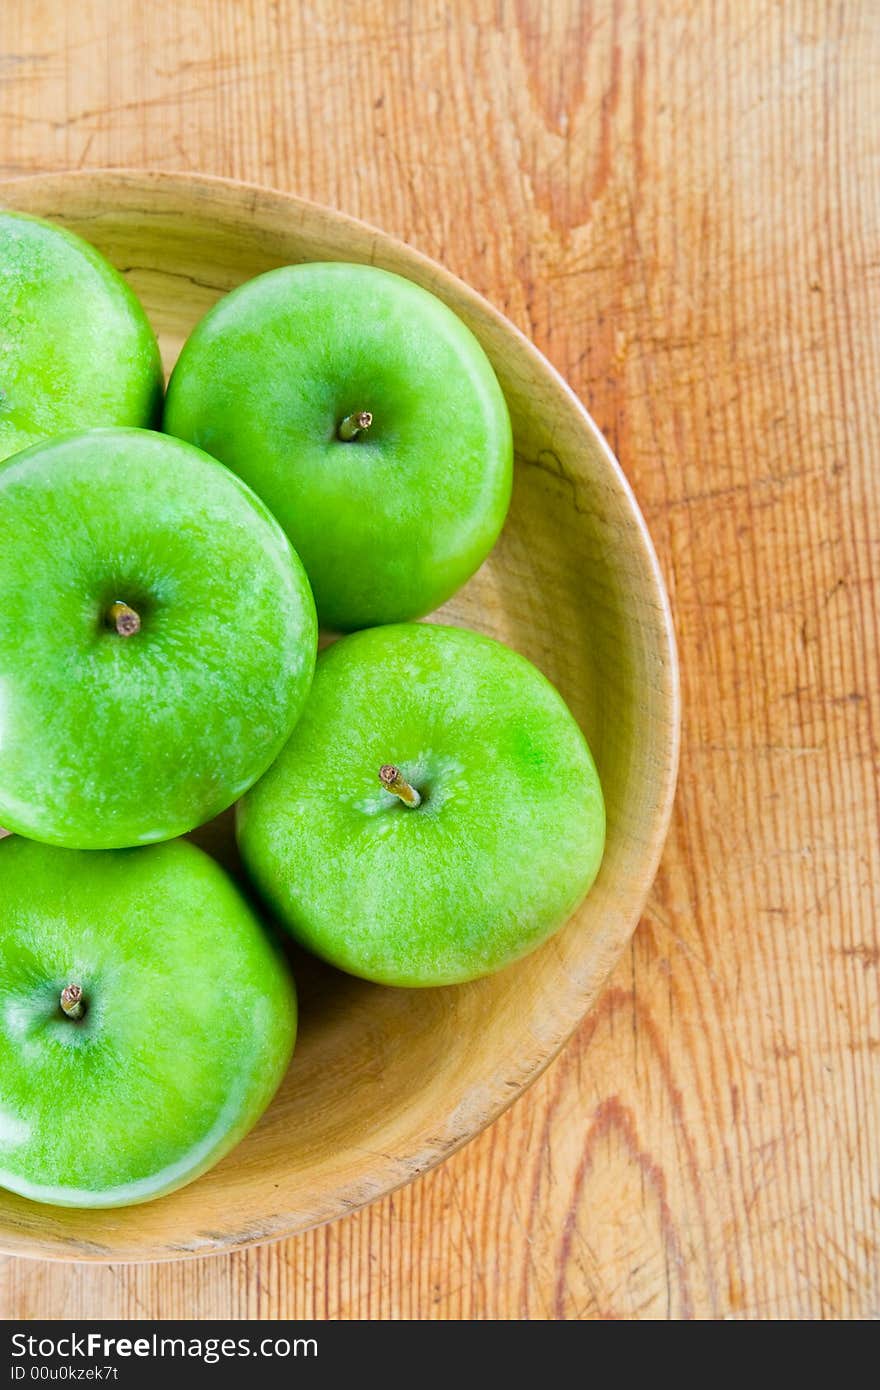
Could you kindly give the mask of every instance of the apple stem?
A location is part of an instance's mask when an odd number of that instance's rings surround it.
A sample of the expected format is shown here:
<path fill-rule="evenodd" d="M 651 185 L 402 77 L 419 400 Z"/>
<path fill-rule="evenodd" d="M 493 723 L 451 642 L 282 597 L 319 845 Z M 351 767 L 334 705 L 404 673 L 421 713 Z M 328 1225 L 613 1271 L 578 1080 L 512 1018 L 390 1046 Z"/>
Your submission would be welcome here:
<path fill-rule="evenodd" d="M 362 431 L 369 429 L 373 421 L 373 415 L 367 411 L 351 413 L 343 419 L 338 428 L 338 439 L 347 442 L 353 441 Z"/>
<path fill-rule="evenodd" d="M 108 610 L 107 617 L 109 625 L 113 627 L 120 637 L 129 637 L 139 632 L 141 625 L 141 620 L 139 615 L 136 611 L 123 601 L 115 601 Z"/>
<path fill-rule="evenodd" d="M 79 984 L 71 983 L 62 990 L 60 997 L 61 1009 L 67 1017 L 73 1020 L 78 1020 L 82 1018 L 84 1013 L 83 994 L 82 988 Z"/>
<path fill-rule="evenodd" d="M 2 827 L 0 827 L 0 840 L 9 837 L 14 833 Z"/>
<path fill-rule="evenodd" d="M 394 765 L 386 764 L 379 769 L 379 778 L 385 789 L 396 795 L 407 807 L 416 808 L 421 804 L 421 797 L 419 793 L 402 775 L 399 768 Z"/>

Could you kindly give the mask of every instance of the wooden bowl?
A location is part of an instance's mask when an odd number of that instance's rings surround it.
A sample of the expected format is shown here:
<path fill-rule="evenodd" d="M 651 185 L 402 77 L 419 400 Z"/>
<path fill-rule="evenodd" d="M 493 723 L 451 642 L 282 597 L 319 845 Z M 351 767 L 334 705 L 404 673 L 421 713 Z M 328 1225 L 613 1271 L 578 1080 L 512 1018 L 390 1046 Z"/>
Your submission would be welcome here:
<path fill-rule="evenodd" d="M 517 457 L 512 508 L 500 543 L 477 575 L 437 617 L 497 636 L 535 662 L 562 692 L 589 739 L 602 779 L 608 808 L 608 846 L 600 875 L 588 899 L 564 929 L 535 954 L 498 975 L 466 986 L 422 991 L 391 990 L 349 978 L 302 957 L 296 960 L 302 1010 L 298 1047 L 285 1083 L 260 1124 L 228 1157 L 194 1184 L 151 1204 L 106 1212 L 52 1209 L 0 1191 L 0 1249 L 29 1256 L 120 1261 L 170 1259 L 224 1251 L 293 1234 L 358 1208 L 432 1167 L 491 1123 L 545 1069 L 592 1003 L 635 928 L 658 864 L 674 793 L 679 735 L 679 701 L 674 637 L 667 597 L 649 536 L 627 481 L 590 416 L 546 360 L 501 314 L 444 269 L 388 236 L 336 212 L 276 192 L 216 179 L 142 171 L 44 176 L 0 182 L 0 204 L 55 220 L 93 241 L 123 273 L 148 309 L 170 369 L 187 334 L 216 299 L 247 278 L 281 264 L 321 258 L 368 262 L 405 275 L 443 298 L 476 333 L 493 362 L 511 408 Z M 227 818 L 200 835 L 224 856 L 234 855 Z"/>

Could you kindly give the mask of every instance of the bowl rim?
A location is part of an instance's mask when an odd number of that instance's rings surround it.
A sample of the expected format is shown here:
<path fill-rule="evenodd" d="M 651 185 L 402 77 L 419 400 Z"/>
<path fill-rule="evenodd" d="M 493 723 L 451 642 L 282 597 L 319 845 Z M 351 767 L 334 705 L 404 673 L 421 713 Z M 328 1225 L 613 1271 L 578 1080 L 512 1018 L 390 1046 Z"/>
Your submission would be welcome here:
<path fill-rule="evenodd" d="M 392 254 L 436 277 L 449 286 L 482 317 L 492 320 L 544 374 L 549 376 L 593 441 L 625 502 L 634 526 L 633 535 L 650 578 L 664 650 L 660 686 L 663 717 L 658 723 L 665 733 L 662 768 L 658 770 L 656 804 L 642 858 L 643 868 L 630 910 L 607 942 L 612 970 L 637 927 L 658 869 L 671 819 L 677 783 L 681 742 L 681 681 L 672 609 L 660 564 L 646 521 L 625 472 L 592 415 L 554 364 L 501 310 L 439 261 L 371 223 L 326 204 L 268 185 L 219 175 L 133 166 L 109 166 L 96 169 L 54 170 L 0 177 L 0 211 L 16 211 L 15 191 L 30 187 L 46 189 L 105 183 L 109 197 L 114 183 L 148 186 L 182 194 L 200 188 L 238 197 L 241 210 L 254 219 L 267 204 L 283 210 L 300 209 L 314 217 L 326 217 L 378 242 Z M 492 1124 L 530 1088 L 562 1051 L 606 984 L 610 970 L 597 982 L 572 987 L 569 1007 L 557 1031 L 528 1062 L 514 1084 L 497 1083 L 481 1111 L 480 1123 L 449 1142 L 436 1138 L 415 1153 L 396 1156 L 371 1171 L 370 1192 L 350 1184 L 332 1190 L 330 1211 L 320 1217 L 300 1219 L 290 1211 L 268 1221 L 265 1230 L 230 1233 L 192 1249 L 151 1246 L 141 1254 L 76 1248 L 59 1237 L 16 1238 L 0 1234 L 0 1254 L 68 1262 L 108 1263 L 163 1262 L 220 1254 L 278 1241 L 328 1224 L 397 1191 L 465 1146 Z M 52 220 L 52 213 L 32 214 Z"/>

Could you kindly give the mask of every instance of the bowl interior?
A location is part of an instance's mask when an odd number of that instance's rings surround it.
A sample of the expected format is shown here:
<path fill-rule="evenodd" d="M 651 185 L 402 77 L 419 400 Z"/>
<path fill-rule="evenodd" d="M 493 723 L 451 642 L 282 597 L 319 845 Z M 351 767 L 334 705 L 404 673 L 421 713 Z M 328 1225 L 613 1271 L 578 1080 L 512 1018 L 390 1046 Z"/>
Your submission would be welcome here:
<path fill-rule="evenodd" d="M 674 643 L 666 597 L 649 539 L 631 492 L 595 425 L 547 362 L 501 315 L 439 266 L 361 223 L 287 196 L 219 180 L 157 174 L 111 173 L 51 176 L 0 183 L 0 203 L 65 223 L 98 246 L 125 275 L 147 308 L 170 369 L 188 332 L 220 294 L 267 268 L 302 260 L 341 259 L 370 262 L 408 276 L 444 298 L 480 338 L 495 366 L 512 412 L 517 462 L 512 509 L 500 542 L 480 571 L 436 618 L 492 634 L 531 658 L 558 687 L 582 725 L 596 757 L 607 801 L 608 837 L 604 865 L 589 898 L 564 929 L 533 956 L 494 977 L 458 988 L 401 992 L 353 980 L 296 954 L 302 1011 L 298 1047 L 286 1082 L 260 1124 L 232 1154 L 193 1185 L 149 1205 L 109 1212 L 80 1212 L 42 1207 L 0 1191 L 0 1249 L 29 1255 L 126 1260 L 202 1254 L 290 1234 L 360 1206 L 431 1166 L 482 1129 L 540 1073 L 588 1008 L 636 924 L 655 871 L 669 816 L 677 763 L 678 701 Z M 196 837 L 235 866 L 229 815 Z"/>

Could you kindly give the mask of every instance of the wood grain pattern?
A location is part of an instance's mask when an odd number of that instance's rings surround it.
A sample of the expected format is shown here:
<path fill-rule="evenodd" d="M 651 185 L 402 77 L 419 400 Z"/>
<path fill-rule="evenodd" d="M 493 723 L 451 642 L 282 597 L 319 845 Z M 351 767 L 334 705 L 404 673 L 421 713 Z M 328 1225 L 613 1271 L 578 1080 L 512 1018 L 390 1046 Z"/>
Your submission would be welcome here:
<path fill-rule="evenodd" d="M 365 1212 L 287 1243 L 186 1266 L 84 1269 L 15 1261 L 3 1265 L 0 1310 L 8 1316 L 126 1316 L 865 1317 L 880 1313 L 878 1150 L 878 641 L 878 119 L 880 11 L 870 4 L 612 0 L 433 4 L 158 3 L 7 0 L 0 13 L 0 158 L 5 173 L 132 163 L 226 174 L 289 188 L 369 219 L 441 260 L 510 314 L 571 380 L 621 457 L 653 528 L 677 614 L 685 703 L 682 773 L 673 830 L 646 918 L 598 1007 L 544 1078 L 497 1125 L 429 1176 Z"/>

